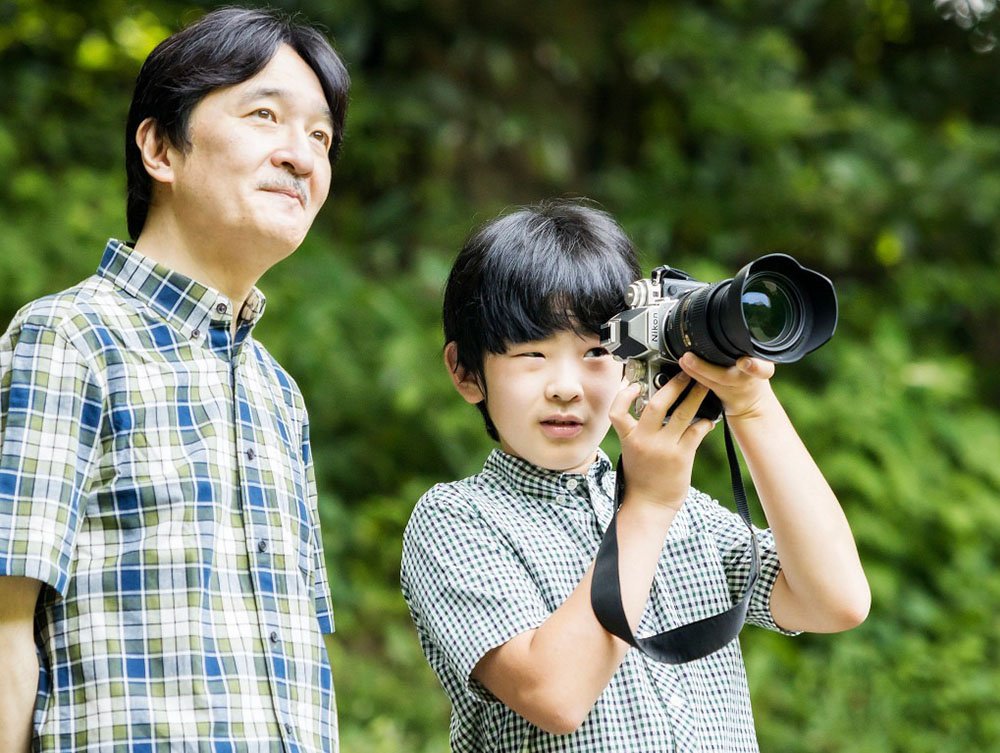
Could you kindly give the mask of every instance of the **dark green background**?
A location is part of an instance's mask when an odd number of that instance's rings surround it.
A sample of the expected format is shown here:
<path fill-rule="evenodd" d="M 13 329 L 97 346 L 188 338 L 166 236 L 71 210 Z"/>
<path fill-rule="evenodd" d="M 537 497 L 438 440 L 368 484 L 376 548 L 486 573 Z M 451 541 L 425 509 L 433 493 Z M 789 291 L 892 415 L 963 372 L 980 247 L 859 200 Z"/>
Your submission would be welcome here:
<path fill-rule="evenodd" d="M 869 621 L 852 633 L 787 640 L 750 627 L 743 637 L 762 750 L 779 752 L 934 753 L 1000 750 L 998 652 L 1000 589 L 999 273 L 1000 142 L 996 21 L 955 14 L 956 2 L 886 0 L 634 1 L 307 0 L 278 4 L 327 26 L 354 80 L 344 155 L 335 172 L 332 196 L 303 248 L 261 280 L 270 305 L 257 334 L 298 379 L 311 409 L 326 547 L 337 610 L 336 680 L 344 752 L 372 753 L 446 751 L 448 703 L 422 658 L 397 587 L 401 530 L 415 501 L 430 484 L 476 470 L 489 447 L 477 413 L 453 394 L 440 362 L 439 297 L 450 262 L 469 229 L 503 209 L 550 196 L 588 196 L 617 216 L 641 248 L 646 268 L 669 261 L 705 280 L 721 279 L 764 252 L 785 250 L 834 278 L 842 307 L 838 333 L 824 349 L 778 372 L 776 388 L 842 500 L 856 534 L 875 597 Z M 94 270 L 107 236 L 124 237 L 122 129 L 137 67 L 155 43 L 214 3 L 0 0 L 0 324 L 27 300 L 74 283 Z M 699 456 L 695 483 L 725 501 L 730 499 L 719 434 Z"/>

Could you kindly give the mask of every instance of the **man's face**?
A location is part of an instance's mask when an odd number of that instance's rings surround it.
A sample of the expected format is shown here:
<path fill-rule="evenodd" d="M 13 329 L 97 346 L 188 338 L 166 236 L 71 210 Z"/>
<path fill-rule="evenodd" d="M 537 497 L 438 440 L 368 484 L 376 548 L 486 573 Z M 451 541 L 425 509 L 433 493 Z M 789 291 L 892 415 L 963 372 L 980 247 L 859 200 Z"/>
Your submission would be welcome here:
<path fill-rule="evenodd" d="M 271 264 L 294 251 L 300 245 L 328 194 L 332 171 L 328 155 L 333 135 L 330 112 L 318 77 L 293 49 L 283 44 L 263 70 L 245 82 L 208 93 L 193 109 L 188 130 L 190 145 L 183 153 L 172 149 L 173 180 L 171 201 L 175 215 L 186 232 L 198 233 L 199 240 L 246 254 L 260 255 Z"/>

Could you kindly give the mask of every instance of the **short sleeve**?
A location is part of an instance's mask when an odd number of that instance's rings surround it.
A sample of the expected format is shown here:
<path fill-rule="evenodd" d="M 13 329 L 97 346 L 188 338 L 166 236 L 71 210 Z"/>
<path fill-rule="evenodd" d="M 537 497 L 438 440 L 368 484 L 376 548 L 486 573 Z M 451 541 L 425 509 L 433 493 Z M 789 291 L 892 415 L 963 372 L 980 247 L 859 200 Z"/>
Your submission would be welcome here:
<path fill-rule="evenodd" d="M 67 590 L 77 530 L 82 516 L 83 499 L 89 488 L 91 471 L 100 443 L 100 430 L 103 412 L 103 391 L 81 353 L 61 333 L 51 328 L 26 324 L 18 330 L 10 329 L 0 342 L 0 575 L 34 577 L 64 596 Z"/>
<path fill-rule="evenodd" d="M 719 548 L 731 595 L 734 600 L 743 595 L 752 572 L 752 552 L 750 544 L 750 534 L 744 521 L 739 516 L 703 494 L 706 503 L 703 508 L 713 536 Z M 782 629 L 774 620 L 770 607 L 771 592 L 782 569 L 771 530 L 754 527 L 753 534 L 756 538 L 760 559 L 761 571 L 752 591 L 746 622 L 787 635 L 795 635 L 799 633 Z"/>
<path fill-rule="evenodd" d="M 318 492 L 310 441 L 308 417 L 303 420 L 302 445 L 301 451 L 306 475 L 306 483 L 307 503 L 312 524 L 311 539 L 314 574 L 314 601 L 320 632 L 328 635 L 335 631 L 333 607 L 325 558 L 318 506 Z"/>
<path fill-rule="evenodd" d="M 470 679 L 472 671 L 485 654 L 519 634 L 539 627 L 550 615 L 536 584 L 517 553 L 464 494 L 452 485 L 439 485 L 428 492 L 416 506 L 404 535 L 402 566 L 403 592 L 431 664 L 439 674 L 450 672 L 476 700 L 495 700 L 486 690 Z"/>

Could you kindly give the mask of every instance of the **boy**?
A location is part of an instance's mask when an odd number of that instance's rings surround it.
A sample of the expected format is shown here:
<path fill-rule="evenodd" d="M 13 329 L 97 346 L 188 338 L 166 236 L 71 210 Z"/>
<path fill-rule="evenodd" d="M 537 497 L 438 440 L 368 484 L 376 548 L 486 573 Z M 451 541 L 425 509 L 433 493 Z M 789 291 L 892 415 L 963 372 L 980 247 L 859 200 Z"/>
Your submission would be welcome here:
<path fill-rule="evenodd" d="M 783 632 L 844 630 L 859 624 L 867 614 L 870 595 L 850 531 L 839 505 L 769 388 L 774 365 L 747 357 L 728 370 L 687 354 L 679 361 L 683 371 L 656 393 L 638 420 L 628 413 L 639 387 L 622 385 L 622 367 L 600 345 L 599 326 L 624 307 L 624 290 L 640 275 L 633 246 L 609 215 L 586 206 L 561 201 L 528 208 L 493 221 L 469 238 L 451 271 L 444 300 L 445 362 L 459 395 L 482 411 L 490 435 L 500 443 L 477 476 L 432 488 L 417 504 L 404 535 L 402 587 L 426 655 L 452 700 L 451 744 L 454 751 L 726 751 L 757 751 L 745 673 L 737 640 L 703 659 L 678 666 L 656 663 L 604 630 L 590 608 L 592 562 L 613 512 L 614 471 L 599 445 L 611 424 L 618 433 L 629 482 L 617 517 L 622 603 L 634 632 L 646 636 L 723 611 L 742 590 L 750 571 L 749 541 L 741 519 L 689 485 L 694 454 L 713 424 L 693 418 L 709 388 L 719 396 L 749 467 L 771 528 L 756 531 L 763 567 L 751 598 L 748 621 Z M 693 378 L 697 384 L 665 423 L 667 410 Z"/>

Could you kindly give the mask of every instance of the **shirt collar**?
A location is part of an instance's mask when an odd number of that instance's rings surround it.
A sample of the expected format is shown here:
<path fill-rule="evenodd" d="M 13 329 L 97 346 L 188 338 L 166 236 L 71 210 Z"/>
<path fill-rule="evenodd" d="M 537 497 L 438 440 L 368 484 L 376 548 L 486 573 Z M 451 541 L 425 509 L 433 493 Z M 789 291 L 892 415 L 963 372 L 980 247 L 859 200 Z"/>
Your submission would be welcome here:
<path fill-rule="evenodd" d="M 497 449 L 492 450 L 484 465 L 483 473 L 493 477 L 511 490 L 561 504 L 576 506 L 582 503 L 588 506 L 589 489 L 599 489 L 608 496 L 613 493 L 613 475 L 609 474 L 612 469 L 611 461 L 602 449 L 598 448 L 596 459 L 585 474 L 567 473 L 546 469 Z"/>
<path fill-rule="evenodd" d="M 233 302 L 221 292 L 207 287 L 146 257 L 121 241 L 109 239 L 96 274 L 108 280 L 122 291 L 145 304 L 178 330 L 186 338 L 197 339 L 205 334 L 210 326 L 227 326 L 231 323 L 234 307 Z M 241 306 L 238 314 L 242 323 L 254 326 L 260 319 L 265 309 L 266 299 L 255 286 Z"/>

